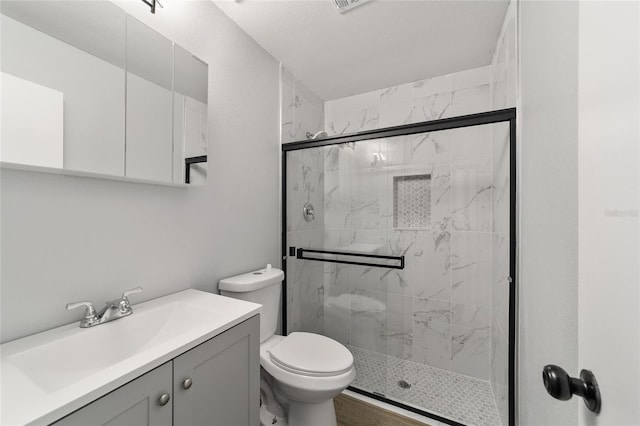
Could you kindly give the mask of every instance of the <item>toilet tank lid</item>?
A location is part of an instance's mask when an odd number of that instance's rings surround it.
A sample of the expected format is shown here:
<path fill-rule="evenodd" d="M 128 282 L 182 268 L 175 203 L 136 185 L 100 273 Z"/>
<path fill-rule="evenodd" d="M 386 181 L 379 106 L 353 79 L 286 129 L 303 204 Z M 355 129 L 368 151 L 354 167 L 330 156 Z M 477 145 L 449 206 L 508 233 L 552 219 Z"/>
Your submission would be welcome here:
<path fill-rule="evenodd" d="M 219 281 L 219 290 L 222 290 L 232 292 L 247 292 L 257 290 L 282 282 L 284 278 L 284 273 L 282 270 L 275 268 L 266 268 L 262 269 L 235 276 L 223 279 Z"/>

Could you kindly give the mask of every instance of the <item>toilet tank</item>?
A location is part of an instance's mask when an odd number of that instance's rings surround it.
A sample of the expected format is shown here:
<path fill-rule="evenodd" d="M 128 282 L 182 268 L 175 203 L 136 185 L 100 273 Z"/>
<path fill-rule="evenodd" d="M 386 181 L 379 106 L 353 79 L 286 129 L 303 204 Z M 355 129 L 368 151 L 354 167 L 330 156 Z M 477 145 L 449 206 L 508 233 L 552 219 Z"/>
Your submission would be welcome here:
<path fill-rule="evenodd" d="M 245 300 L 263 305 L 260 321 L 260 341 L 262 342 L 275 334 L 277 327 L 279 308 L 281 300 L 281 284 L 284 278 L 284 272 L 267 264 L 267 268 L 223 279 L 219 281 L 219 286 L 220 294 L 224 296 Z"/>

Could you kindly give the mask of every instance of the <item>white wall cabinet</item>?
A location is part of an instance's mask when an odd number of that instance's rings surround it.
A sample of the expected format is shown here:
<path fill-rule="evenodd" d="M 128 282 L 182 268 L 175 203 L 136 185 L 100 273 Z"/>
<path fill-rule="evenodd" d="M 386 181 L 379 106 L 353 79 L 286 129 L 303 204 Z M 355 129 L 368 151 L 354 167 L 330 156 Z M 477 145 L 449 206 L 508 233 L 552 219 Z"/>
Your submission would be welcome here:
<path fill-rule="evenodd" d="M 230 426 L 254 426 L 259 424 L 259 318 L 257 315 L 203 343 L 54 423 L 55 426 L 124 425 L 182 426 L 195 425 Z"/>

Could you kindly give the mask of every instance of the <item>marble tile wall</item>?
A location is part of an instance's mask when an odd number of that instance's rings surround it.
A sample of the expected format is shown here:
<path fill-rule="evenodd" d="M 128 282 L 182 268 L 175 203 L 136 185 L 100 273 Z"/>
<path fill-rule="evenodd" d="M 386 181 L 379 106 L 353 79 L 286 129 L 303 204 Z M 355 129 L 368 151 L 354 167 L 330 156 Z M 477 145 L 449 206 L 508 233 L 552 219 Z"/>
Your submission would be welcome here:
<path fill-rule="evenodd" d="M 325 150 L 324 247 L 354 250 L 405 256 L 405 270 L 329 264 L 324 266 L 324 333 L 343 343 L 482 379 L 489 379 L 490 352 L 492 184 L 490 132 L 478 131 L 475 137 L 483 149 L 469 142 L 474 137 L 467 129 L 369 141 Z M 428 173 L 431 177 L 431 215 L 429 227 L 411 229 L 393 228 L 393 177 Z M 384 153 L 386 165 L 376 163 L 374 153 Z"/>
<path fill-rule="evenodd" d="M 487 66 L 422 80 L 339 99 L 327 101 L 325 105 L 325 130 L 330 135 L 345 134 L 386 127 L 486 111 L 490 110 L 490 79 L 491 67 Z"/>
<path fill-rule="evenodd" d="M 482 126 L 289 152 L 287 184 L 289 245 L 361 251 L 405 256 L 406 268 L 401 270 L 306 261 L 288 260 L 288 331 L 301 330 L 319 332 L 346 344 L 484 380 L 494 379 L 491 364 L 501 364 L 498 347 L 505 344 L 493 330 L 502 320 L 492 311 L 505 303 L 492 300 L 492 291 L 497 291 L 495 270 L 505 266 L 491 254 L 508 246 L 496 230 L 504 226 L 504 213 L 496 199 L 498 190 L 504 191 L 504 185 L 495 183 L 494 175 L 504 171 L 500 162 L 494 162 L 494 156 L 505 156 L 504 146 L 497 143 L 492 126 Z M 326 102 L 324 106 L 325 131 L 331 135 L 347 133 L 490 110 L 491 101 L 490 66 Z M 421 228 L 393 228 L 393 177 L 430 174 L 430 224 Z M 316 220 L 309 225 L 298 212 L 309 199 L 316 208 Z M 283 102 L 283 117 L 295 116 L 295 100 L 287 112 Z M 292 123 L 289 140 L 295 140 L 296 130 Z M 288 121 L 283 121 L 283 143 L 285 138 Z M 283 91 L 291 89 L 285 80 Z"/>
<path fill-rule="evenodd" d="M 284 143 L 307 139 L 307 132 L 314 134 L 324 129 L 324 101 L 316 95 L 290 73 L 283 65 L 280 66 L 281 76 L 281 142 Z"/>
<path fill-rule="evenodd" d="M 492 204 L 493 218 L 491 239 L 493 257 L 491 271 L 492 275 L 491 336 L 491 370 L 490 382 L 502 424 L 508 424 L 508 362 L 509 304 L 509 195 L 510 187 L 509 176 L 509 143 L 508 126 L 502 125 L 493 127 L 492 140 L 492 179 L 494 188 Z M 510 108 L 516 105 L 517 66 L 516 49 L 517 44 L 516 31 L 516 2 L 512 1 L 509 6 L 491 65 L 491 101 L 492 109 Z"/>
<path fill-rule="evenodd" d="M 325 323 L 325 334 L 347 344 L 487 380 L 490 363 L 491 297 L 492 157 L 491 128 L 481 127 L 360 142 L 354 145 L 335 147 L 325 174 L 325 245 L 337 248 L 366 245 L 377 253 L 405 255 L 406 268 L 402 271 L 379 268 L 351 267 L 325 267 L 336 273 L 325 273 L 325 289 L 330 303 L 325 305 L 325 317 L 337 317 Z M 327 102 L 325 106 L 325 129 L 330 135 L 341 134 L 490 110 L 490 67 L 484 67 Z M 431 174 L 431 215 L 429 227 L 411 229 L 393 228 L 393 176 Z M 341 315 L 336 314 L 336 300 L 341 300 Z M 347 310 L 350 301 L 352 306 L 352 315 Z"/>
<path fill-rule="evenodd" d="M 308 248 L 322 247 L 323 241 L 324 215 L 324 153 L 322 149 L 292 151 L 287 154 L 287 181 L 286 185 L 287 203 L 287 240 L 289 246 Z M 287 320 L 288 332 L 297 331 L 323 332 L 324 302 L 323 262 L 300 261 L 293 258 L 287 258 Z M 314 219 L 308 223 L 303 216 L 303 208 L 306 203 L 312 203 L 315 212 Z"/>

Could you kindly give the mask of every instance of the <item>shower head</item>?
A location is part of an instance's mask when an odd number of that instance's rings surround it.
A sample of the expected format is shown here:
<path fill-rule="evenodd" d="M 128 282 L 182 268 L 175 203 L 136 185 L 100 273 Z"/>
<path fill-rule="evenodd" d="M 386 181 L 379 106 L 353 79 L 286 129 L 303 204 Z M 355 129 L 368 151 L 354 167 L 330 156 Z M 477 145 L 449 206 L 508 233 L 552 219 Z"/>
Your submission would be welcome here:
<path fill-rule="evenodd" d="M 328 136 L 326 132 L 324 131 L 320 131 L 314 134 L 307 132 L 306 135 L 307 139 L 318 139 L 325 138 Z"/>

